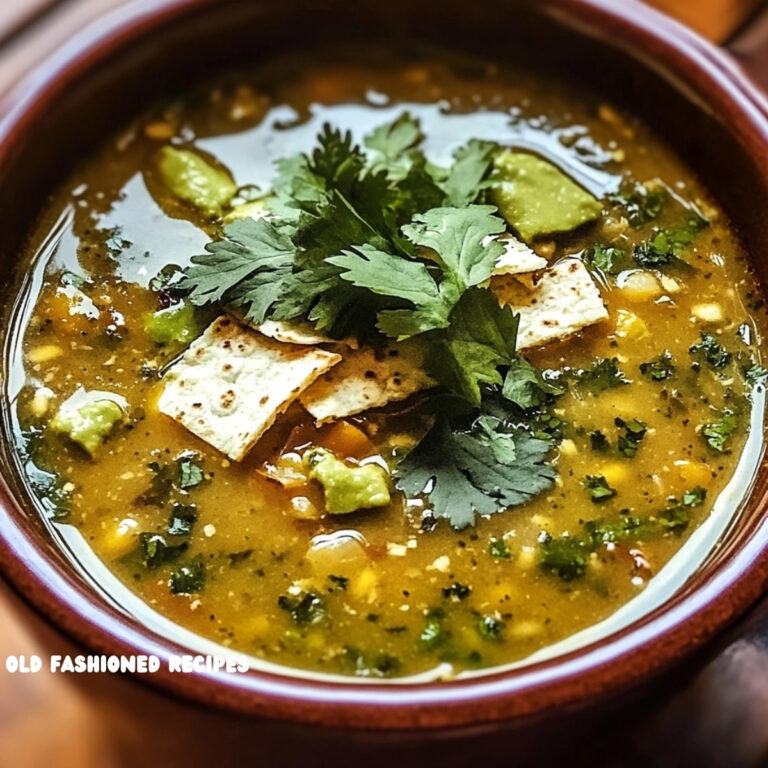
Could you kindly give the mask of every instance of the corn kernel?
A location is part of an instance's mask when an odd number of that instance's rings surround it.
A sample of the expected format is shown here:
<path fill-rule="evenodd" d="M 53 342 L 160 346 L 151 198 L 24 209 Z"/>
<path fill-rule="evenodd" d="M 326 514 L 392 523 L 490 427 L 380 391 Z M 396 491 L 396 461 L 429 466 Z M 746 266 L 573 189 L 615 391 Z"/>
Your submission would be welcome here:
<path fill-rule="evenodd" d="M 64 350 L 60 346 L 52 344 L 47 344 L 36 347 L 30 350 L 27 355 L 28 359 L 31 363 L 43 363 L 57 358 L 64 354 Z"/>
<path fill-rule="evenodd" d="M 717 323 L 722 321 L 724 317 L 722 307 L 716 303 L 703 303 L 692 306 L 692 315 L 699 321 L 707 323 Z"/>
<path fill-rule="evenodd" d="M 629 479 L 630 473 L 628 466 L 624 463 L 620 462 L 612 462 L 601 467 L 600 473 L 611 486 L 621 485 Z"/>
<path fill-rule="evenodd" d="M 644 270 L 634 270 L 636 271 L 626 272 L 621 274 L 617 282 L 617 286 L 625 298 L 630 301 L 638 303 L 643 302 L 652 301 L 657 298 L 662 294 L 662 289 L 661 285 L 656 277 L 652 272 Z"/>
<path fill-rule="evenodd" d="M 615 335 L 622 338 L 635 340 L 649 335 L 647 327 L 645 323 L 639 316 L 632 312 L 624 309 L 619 309 L 616 314 L 615 329 Z"/>

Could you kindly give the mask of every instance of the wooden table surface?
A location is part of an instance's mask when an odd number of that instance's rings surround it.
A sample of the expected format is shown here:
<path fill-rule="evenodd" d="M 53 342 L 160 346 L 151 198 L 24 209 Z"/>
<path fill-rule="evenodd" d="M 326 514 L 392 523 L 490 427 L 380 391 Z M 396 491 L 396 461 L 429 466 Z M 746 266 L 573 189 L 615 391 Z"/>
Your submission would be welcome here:
<path fill-rule="evenodd" d="M 749 768 L 768 765 L 768 601 L 764 601 L 737 627 L 706 649 L 688 668 L 679 671 L 665 693 L 633 710 L 632 722 L 612 723 L 600 734 L 589 733 L 569 750 L 568 768 L 581 765 L 650 766 L 695 766 L 699 768 Z M 106 768 L 156 764 L 149 758 L 154 749 L 132 725 L 106 715 L 101 705 L 72 685 L 68 679 L 45 674 L 21 676 L 8 674 L 0 666 L 0 768 Z M 94 19 L 121 0 L 0 0 L 0 92 L 15 81 L 45 52 L 65 40 L 87 20 Z M 655 5 L 679 18 L 717 42 L 727 41 L 762 4 L 759 0 L 650 0 Z M 8 655 L 42 653 L 39 641 L 10 600 L 0 590 L 0 662 Z M 175 765 L 171 740 L 168 745 L 156 744 L 155 753 L 168 765 Z M 184 717 L 181 705 L 169 704 L 172 717 Z M 190 768 L 203 761 L 187 756 L 183 765 Z"/>

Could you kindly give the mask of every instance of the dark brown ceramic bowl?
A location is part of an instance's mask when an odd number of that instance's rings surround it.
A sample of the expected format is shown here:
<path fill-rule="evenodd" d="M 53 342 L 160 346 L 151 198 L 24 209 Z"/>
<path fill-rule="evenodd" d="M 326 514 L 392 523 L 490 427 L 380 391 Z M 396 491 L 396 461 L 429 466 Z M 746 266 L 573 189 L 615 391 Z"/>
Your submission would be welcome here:
<path fill-rule="evenodd" d="M 588 85 L 648 120 L 697 170 L 728 211 L 751 253 L 757 280 L 768 281 L 768 106 L 731 58 L 656 12 L 631 1 L 619 4 L 603 0 L 554 0 L 537 3 L 442 1 L 415 0 L 352 4 L 339 0 L 136 0 L 84 30 L 35 70 L 4 104 L 0 113 L 0 210 L 4 219 L 0 255 L 6 278 L 2 287 L 2 306 L 10 307 L 14 268 L 25 236 L 48 191 L 91 146 L 162 90 L 182 85 L 217 67 L 288 48 L 307 48 L 315 40 L 419 39 L 505 57 L 513 48 L 517 56 Z M 569 654 L 517 669 L 454 682 L 398 685 L 320 682 L 268 673 L 171 675 L 164 669 L 144 680 L 150 685 L 211 706 L 244 714 L 342 727 L 413 730 L 514 722 L 566 711 L 636 687 L 683 658 L 732 621 L 763 593 L 768 577 L 768 469 L 763 465 L 744 509 L 697 572 L 661 606 L 619 631 Z M 13 589 L 50 622 L 82 646 L 98 653 L 153 653 L 163 658 L 186 650 L 120 612 L 81 578 L 47 535 L 15 475 L 7 438 L 2 446 L 3 483 L 0 489 L 0 568 Z"/>

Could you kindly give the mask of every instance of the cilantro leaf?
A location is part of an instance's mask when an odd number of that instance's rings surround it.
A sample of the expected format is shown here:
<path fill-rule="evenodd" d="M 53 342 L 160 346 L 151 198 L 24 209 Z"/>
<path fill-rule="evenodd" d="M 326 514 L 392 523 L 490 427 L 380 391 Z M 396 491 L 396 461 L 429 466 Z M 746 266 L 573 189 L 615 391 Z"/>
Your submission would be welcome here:
<path fill-rule="evenodd" d="M 709 223 L 707 220 L 697 214 L 693 213 L 689 217 L 686 223 L 681 227 L 656 231 L 649 241 L 636 246 L 633 253 L 634 258 L 638 265 L 648 268 L 658 268 L 669 266 L 691 269 L 690 265 L 680 257 L 684 250 Z"/>
<path fill-rule="evenodd" d="M 606 274 L 615 275 L 622 271 L 626 266 L 627 258 L 625 253 L 622 249 L 615 247 L 597 244 L 585 252 L 584 259 L 586 265 L 592 269 L 598 269 Z"/>
<path fill-rule="evenodd" d="M 295 624 L 299 626 L 315 625 L 321 622 L 325 619 L 326 613 L 325 603 L 321 597 L 311 592 L 305 592 L 301 596 L 293 597 L 282 595 L 278 598 L 278 607 L 287 612 Z"/>
<path fill-rule="evenodd" d="M 425 331 L 449 326 L 449 313 L 458 299 L 453 283 L 438 284 L 424 262 L 406 259 L 368 245 L 363 245 L 326 260 L 330 264 L 341 269 L 340 278 L 379 295 L 402 299 L 412 305 L 413 309 L 385 310 L 379 313 L 377 325 L 382 332 L 400 340 Z"/>
<path fill-rule="evenodd" d="M 541 371 L 517 354 L 511 361 L 503 383 L 502 395 L 508 400 L 524 410 L 538 408 L 547 403 L 554 397 L 560 396 L 565 392 L 565 388 L 555 381 L 546 379 Z"/>
<path fill-rule="evenodd" d="M 487 141 L 471 140 L 467 145 L 457 150 L 454 156 L 454 162 L 449 169 L 446 179 L 441 184 L 450 205 L 460 207 L 474 202 L 487 184 L 483 184 L 490 172 L 496 145 Z"/>
<path fill-rule="evenodd" d="M 411 116 L 407 111 L 391 122 L 381 125 L 374 129 L 364 140 L 365 146 L 374 152 L 375 167 L 382 167 L 388 170 L 390 174 L 405 171 L 409 158 L 409 152 L 423 139 L 419 121 Z"/>
<path fill-rule="evenodd" d="M 488 236 L 500 234 L 506 230 L 505 222 L 495 214 L 495 206 L 471 205 L 463 208 L 451 207 L 435 208 L 414 217 L 413 223 L 403 227 L 403 234 L 416 245 L 434 251 L 439 258 L 439 263 L 446 279 L 454 284 L 459 294 L 472 286 L 479 285 L 490 278 L 496 263 L 503 252 L 503 245 L 494 240 L 486 245 L 485 240 Z"/>
<path fill-rule="evenodd" d="M 556 575 L 564 581 L 570 581 L 583 576 L 587 569 L 591 548 L 581 539 L 564 535 L 558 538 L 554 538 L 547 534 L 541 539 L 540 560 L 540 566 L 544 571 Z"/>
<path fill-rule="evenodd" d="M 523 429 L 510 429 L 494 417 L 482 414 L 468 431 L 453 430 L 445 418 L 439 417 L 425 438 L 398 466 L 395 471 L 397 486 L 411 496 L 423 493 L 427 495 L 435 517 L 447 519 L 454 528 L 461 529 L 474 523 L 476 514 L 487 515 L 503 511 L 508 507 L 524 503 L 537 494 L 552 487 L 556 472 L 545 463 L 549 448 L 549 443 L 532 437 Z"/>
<path fill-rule="evenodd" d="M 726 448 L 731 436 L 736 430 L 738 426 L 738 416 L 733 410 L 726 408 L 719 412 L 719 416 L 715 421 L 702 425 L 700 433 L 711 449 L 719 453 L 725 452 Z"/>
<path fill-rule="evenodd" d="M 673 376 L 676 370 L 672 356 L 669 351 L 665 350 L 660 356 L 651 361 L 640 364 L 639 369 L 642 374 L 653 381 L 663 381 Z"/>
<path fill-rule="evenodd" d="M 701 506 L 704 502 L 707 494 L 706 489 L 701 486 L 697 486 L 692 489 L 687 491 L 683 494 L 682 501 L 683 506 L 691 508 Z"/>
<path fill-rule="evenodd" d="M 193 460 L 192 456 L 188 455 L 183 455 L 178 459 L 179 469 L 179 486 L 183 491 L 196 486 L 203 482 L 204 478 L 204 473 L 202 468 L 197 464 Z"/>
<path fill-rule="evenodd" d="M 646 425 L 640 420 L 634 419 L 626 421 L 618 417 L 614 421 L 615 425 L 624 430 L 624 434 L 619 436 L 618 441 L 618 451 L 628 458 L 633 458 L 636 454 L 640 444 L 646 435 L 647 429 Z"/>
<path fill-rule="evenodd" d="M 481 403 L 480 384 L 497 385 L 503 383 L 498 367 L 508 365 L 515 359 L 515 345 L 518 323 L 518 318 L 509 307 L 501 307 L 491 292 L 480 288 L 472 288 L 464 294 L 451 315 L 449 329 L 429 345 L 426 361 L 427 372 L 447 389 L 476 407 Z"/>
<path fill-rule="evenodd" d="M 205 564 L 201 561 L 196 561 L 188 565 L 183 565 L 171 574 L 169 582 L 170 590 L 173 594 L 180 594 L 187 595 L 199 592 L 203 589 L 206 579 L 206 569 Z"/>
<path fill-rule="evenodd" d="M 232 223 L 224 227 L 222 239 L 210 243 L 205 247 L 209 254 L 192 257 L 192 266 L 187 269 L 179 284 L 179 288 L 187 292 L 192 303 L 199 306 L 219 302 L 226 302 L 228 294 L 250 277 L 262 272 L 269 274 L 290 270 L 295 252 L 295 248 L 288 234 L 271 222 L 247 218 Z M 274 298 L 264 307 L 260 304 L 254 314 L 262 320 Z M 252 297 L 248 303 L 256 302 L 256 297 Z M 264 284 L 271 286 L 271 279 Z"/>
<path fill-rule="evenodd" d="M 583 485 L 589 491 L 591 499 L 593 503 L 599 503 L 607 500 L 617 495 L 617 491 L 610 486 L 604 476 L 594 476 L 588 475 L 584 478 Z"/>
<path fill-rule="evenodd" d="M 754 363 L 745 370 L 744 373 L 745 379 L 748 385 L 753 388 L 759 384 L 765 384 L 768 377 L 768 371 L 761 364 Z"/>
<path fill-rule="evenodd" d="M 489 545 L 489 552 L 490 556 L 499 559 L 510 559 L 511 555 L 509 548 L 504 540 L 505 539 L 491 538 Z"/>
<path fill-rule="evenodd" d="M 718 370 L 727 366 L 732 361 L 732 354 L 725 349 L 724 347 L 712 333 L 701 333 L 701 341 L 689 347 L 689 353 L 696 358 L 704 360 L 712 369 Z"/>
<path fill-rule="evenodd" d="M 595 395 L 606 390 L 620 387 L 631 383 L 619 367 L 619 360 L 615 358 L 597 358 L 589 369 L 563 369 L 560 376 L 571 381 L 579 394 L 589 393 Z"/>

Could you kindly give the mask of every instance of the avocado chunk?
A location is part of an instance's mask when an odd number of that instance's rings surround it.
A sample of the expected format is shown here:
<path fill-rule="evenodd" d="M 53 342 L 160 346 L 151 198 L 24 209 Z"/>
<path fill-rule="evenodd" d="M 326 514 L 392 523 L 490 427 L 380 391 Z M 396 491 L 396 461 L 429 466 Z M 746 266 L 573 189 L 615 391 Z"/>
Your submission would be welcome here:
<path fill-rule="evenodd" d="M 162 181 L 175 196 L 199 209 L 202 214 L 210 219 L 219 216 L 238 190 L 228 170 L 213 165 L 196 152 L 165 146 L 160 150 L 157 166 Z"/>
<path fill-rule="evenodd" d="M 602 212 L 602 203 L 552 164 L 531 154 L 521 152 L 503 151 L 495 157 L 491 193 L 491 199 L 507 222 L 527 241 L 543 235 L 568 231 L 598 218 Z"/>
<path fill-rule="evenodd" d="M 304 456 L 304 463 L 311 478 L 318 481 L 324 487 L 326 511 L 331 514 L 346 514 L 362 509 L 384 506 L 390 503 L 390 496 L 387 472 L 379 465 L 369 464 L 350 468 L 328 450 L 320 448 L 312 448 Z"/>
<path fill-rule="evenodd" d="M 154 342 L 161 345 L 176 342 L 189 343 L 203 331 L 201 324 L 198 320 L 194 307 L 190 304 L 182 303 L 144 316 L 144 329 Z"/>
<path fill-rule="evenodd" d="M 49 425 L 54 432 L 65 435 L 93 456 L 117 423 L 124 419 L 126 407 L 124 399 L 111 393 L 95 391 L 88 392 L 80 388 L 72 396 L 62 403 Z"/>

